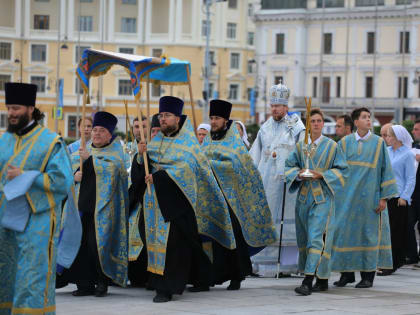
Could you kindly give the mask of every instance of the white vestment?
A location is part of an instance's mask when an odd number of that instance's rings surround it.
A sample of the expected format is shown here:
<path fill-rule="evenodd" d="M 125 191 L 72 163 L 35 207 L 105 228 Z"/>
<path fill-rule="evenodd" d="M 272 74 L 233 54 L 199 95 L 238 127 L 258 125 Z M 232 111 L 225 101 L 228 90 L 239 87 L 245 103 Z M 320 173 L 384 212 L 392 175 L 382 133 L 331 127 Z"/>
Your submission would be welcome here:
<path fill-rule="evenodd" d="M 280 235 L 280 230 L 285 178 L 284 173 L 285 161 L 290 153 L 292 153 L 305 128 L 298 115 L 297 114 L 287 115 L 279 121 L 275 121 L 272 117 L 263 124 L 251 149 L 250 154 L 262 177 L 265 191 L 274 222 Z M 287 188 L 286 193 L 281 255 L 280 264 L 280 272 L 287 273 L 296 273 L 297 269 L 298 251 L 296 239 L 295 224 L 295 212 L 296 193 L 289 193 Z M 279 243 L 275 243 L 267 247 L 252 258 L 254 271 L 263 276 L 274 276 L 278 271 L 277 266 L 279 251 Z"/>

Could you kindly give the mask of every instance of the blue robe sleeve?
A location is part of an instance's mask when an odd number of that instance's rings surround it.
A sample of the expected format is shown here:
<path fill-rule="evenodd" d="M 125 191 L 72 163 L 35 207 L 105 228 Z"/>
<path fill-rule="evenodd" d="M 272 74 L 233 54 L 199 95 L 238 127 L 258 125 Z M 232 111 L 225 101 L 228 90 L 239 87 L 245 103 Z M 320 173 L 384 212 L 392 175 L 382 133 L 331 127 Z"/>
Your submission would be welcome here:
<path fill-rule="evenodd" d="M 343 153 L 341 147 L 334 143 L 330 149 L 331 154 L 333 154 L 331 164 L 324 166 L 328 169 L 320 173 L 323 175 L 323 179 L 327 185 L 332 194 L 335 195 L 338 191 L 343 190 L 345 186 L 345 182 L 349 174 L 349 168 L 347 164 Z"/>
<path fill-rule="evenodd" d="M 301 158 L 301 143 L 298 143 L 293 151 L 288 157 L 285 162 L 285 174 L 287 182 L 290 186 L 289 191 L 292 193 L 298 190 L 302 182 L 298 180 L 296 180 L 300 170 L 303 168 L 304 164 Z"/>
<path fill-rule="evenodd" d="M 49 210 L 60 204 L 60 203 L 67 195 L 73 181 L 73 177 L 71 165 L 69 157 L 65 147 L 61 140 L 55 143 L 45 168 L 35 180 L 26 194 L 26 196 L 34 214 Z"/>
<path fill-rule="evenodd" d="M 394 197 L 398 195 L 398 188 L 396 184 L 396 180 L 393 172 L 392 167 L 388 153 L 384 141 L 381 139 L 378 140 L 382 141 L 381 148 L 381 153 L 382 159 L 379 160 L 382 161 L 382 165 L 380 165 L 381 169 L 380 188 L 380 199 L 388 199 Z"/>

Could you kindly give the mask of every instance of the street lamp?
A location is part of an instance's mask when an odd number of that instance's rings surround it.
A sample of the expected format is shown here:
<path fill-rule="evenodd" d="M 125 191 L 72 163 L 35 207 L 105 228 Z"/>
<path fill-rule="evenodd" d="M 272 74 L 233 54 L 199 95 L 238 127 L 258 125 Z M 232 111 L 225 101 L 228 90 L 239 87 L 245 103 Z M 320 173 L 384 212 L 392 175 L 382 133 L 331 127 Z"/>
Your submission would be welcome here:
<path fill-rule="evenodd" d="M 266 93 L 267 83 L 266 76 L 259 75 L 259 64 L 256 59 L 251 59 L 247 61 L 252 64 L 255 64 L 256 72 L 254 84 L 255 102 L 255 107 L 257 107 L 257 102 L 259 94 L 259 90 L 262 90 L 263 92 L 262 98 L 264 102 L 264 120 L 267 120 L 267 108 Z M 257 123 L 257 115 L 255 114 L 254 118 L 254 122 Z"/>

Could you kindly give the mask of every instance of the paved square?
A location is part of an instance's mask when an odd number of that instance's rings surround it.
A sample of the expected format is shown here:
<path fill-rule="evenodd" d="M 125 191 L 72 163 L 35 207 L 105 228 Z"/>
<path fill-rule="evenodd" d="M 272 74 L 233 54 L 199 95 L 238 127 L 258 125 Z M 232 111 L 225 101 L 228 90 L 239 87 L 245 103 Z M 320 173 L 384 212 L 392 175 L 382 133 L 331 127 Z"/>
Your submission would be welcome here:
<path fill-rule="evenodd" d="M 394 275 L 385 277 L 376 277 L 374 287 L 370 289 L 355 289 L 353 285 L 342 288 L 334 288 L 331 283 L 339 278 L 339 274 L 334 274 L 330 283 L 330 290 L 325 293 L 314 293 L 310 296 L 305 297 L 297 296 L 293 290 L 301 282 L 302 278 L 286 278 L 282 279 L 258 278 L 249 278 L 244 281 L 240 291 L 226 291 L 226 285 L 213 288 L 208 292 L 194 293 L 184 292 L 183 296 L 175 295 L 172 302 L 158 304 L 151 302 L 156 292 L 135 288 L 128 288 L 110 287 L 108 296 L 104 298 L 88 297 L 73 297 L 70 292 L 75 289 L 74 284 L 56 291 L 57 315 L 115 315 L 126 315 L 137 314 L 141 315 L 158 314 L 227 314 L 231 315 L 260 314 L 385 314 L 420 314 L 420 270 L 409 266 L 399 270 Z M 357 275 L 356 282 L 361 278 Z"/>

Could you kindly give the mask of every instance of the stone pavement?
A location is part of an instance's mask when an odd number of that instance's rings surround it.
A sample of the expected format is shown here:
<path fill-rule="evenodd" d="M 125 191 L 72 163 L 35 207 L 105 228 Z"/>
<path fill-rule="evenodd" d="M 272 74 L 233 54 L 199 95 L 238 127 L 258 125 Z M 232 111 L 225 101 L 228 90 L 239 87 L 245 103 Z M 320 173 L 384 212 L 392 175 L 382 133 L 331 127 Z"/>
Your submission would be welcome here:
<path fill-rule="evenodd" d="M 57 315 L 128 315 L 135 314 L 142 315 L 157 314 L 161 315 L 166 314 L 227 314 L 232 315 L 259 314 L 382 314 L 420 314 L 420 270 L 409 266 L 399 269 L 395 275 L 384 277 L 376 277 L 373 289 L 355 289 L 353 285 L 342 288 L 331 287 L 327 293 L 314 293 L 310 296 L 304 297 L 296 295 L 293 290 L 303 279 L 297 277 L 280 279 L 260 278 L 249 278 L 244 281 L 240 291 L 226 291 L 226 285 L 213 288 L 208 292 L 194 293 L 184 292 L 183 296 L 175 295 L 173 301 L 160 304 L 153 303 L 152 299 L 155 293 L 144 289 L 110 287 L 109 294 L 106 298 L 86 297 L 73 297 L 70 292 L 76 288 L 72 285 L 56 291 Z M 339 278 L 339 274 L 334 274 L 331 283 Z"/>

